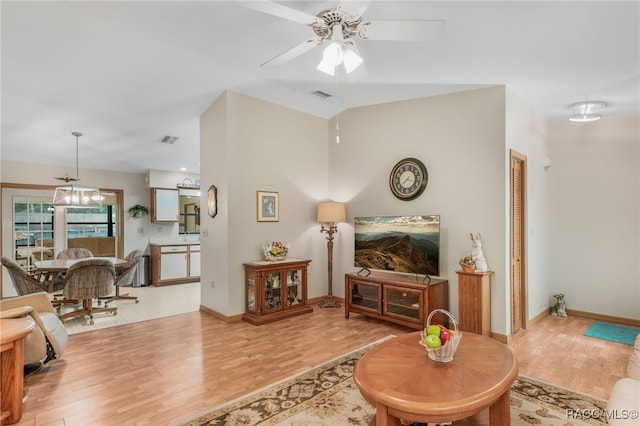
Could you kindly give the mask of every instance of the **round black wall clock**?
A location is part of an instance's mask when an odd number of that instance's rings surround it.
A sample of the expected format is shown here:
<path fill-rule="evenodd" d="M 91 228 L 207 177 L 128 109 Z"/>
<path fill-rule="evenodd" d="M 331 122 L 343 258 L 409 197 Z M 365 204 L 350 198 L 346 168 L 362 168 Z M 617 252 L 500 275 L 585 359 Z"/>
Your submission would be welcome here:
<path fill-rule="evenodd" d="M 428 180 L 427 170 L 424 164 L 419 160 L 415 158 L 405 158 L 397 163 L 393 168 L 390 174 L 389 183 L 391 191 L 398 199 L 405 201 L 413 200 L 421 195 L 426 188 Z"/>

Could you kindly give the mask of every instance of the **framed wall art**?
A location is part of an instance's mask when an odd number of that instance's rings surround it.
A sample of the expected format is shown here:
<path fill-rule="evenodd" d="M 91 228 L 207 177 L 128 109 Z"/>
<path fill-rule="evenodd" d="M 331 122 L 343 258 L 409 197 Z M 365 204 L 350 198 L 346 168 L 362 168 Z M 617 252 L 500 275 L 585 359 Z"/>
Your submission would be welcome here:
<path fill-rule="evenodd" d="M 279 222 L 279 192 L 257 191 L 257 222 Z"/>

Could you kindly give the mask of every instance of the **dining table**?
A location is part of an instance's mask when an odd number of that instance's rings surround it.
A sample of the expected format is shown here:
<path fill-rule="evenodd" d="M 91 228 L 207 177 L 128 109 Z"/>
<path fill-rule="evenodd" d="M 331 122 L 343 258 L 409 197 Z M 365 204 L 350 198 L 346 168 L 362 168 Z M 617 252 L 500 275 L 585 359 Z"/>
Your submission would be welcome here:
<path fill-rule="evenodd" d="M 106 259 L 113 263 L 114 267 L 118 267 L 127 263 L 126 259 L 122 259 L 115 257 L 93 257 L 89 258 L 69 259 L 53 259 L 40 261 L 36 261 L 34 265 L 38 273 L 56 273 L 65 272 L 73 265 L 78 262 L 89 259 Z"/>

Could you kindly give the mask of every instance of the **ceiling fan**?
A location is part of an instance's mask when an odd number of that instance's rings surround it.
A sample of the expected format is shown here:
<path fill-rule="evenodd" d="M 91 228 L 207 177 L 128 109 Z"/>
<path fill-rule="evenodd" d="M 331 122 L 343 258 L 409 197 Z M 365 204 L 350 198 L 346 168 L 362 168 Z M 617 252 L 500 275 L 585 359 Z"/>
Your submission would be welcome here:
<path fill-rule="evenodd" d="M 317 69 L 332 75 L 335 66 L 343 62 L 348 73 L 357 67 L 362 61 L 358 54 L 354 39 L 366 40 L 425 41 L 437 37 L 444 30 L 445 20 L 379 20 L 375 21 L 363 20 L 362 15 L 372 1 L 351 1 L 343 0 L 334 8 L 326 9 L 314 15 L 309 14 L 269 0 L 235 0 L 239 3 L 249 8 L 306 25 L 311 27 L 315 35 L 261 64 L 261 66 L 273 66 L 280 65 L 328 41 L 332 42 L 323 55 L 323 62 L 336 63 L 329 67 L 321 62 Z M 349 56 L 357 62 L 350 62 Z M 350 10 L 346 10 L 343 5 Z"/>

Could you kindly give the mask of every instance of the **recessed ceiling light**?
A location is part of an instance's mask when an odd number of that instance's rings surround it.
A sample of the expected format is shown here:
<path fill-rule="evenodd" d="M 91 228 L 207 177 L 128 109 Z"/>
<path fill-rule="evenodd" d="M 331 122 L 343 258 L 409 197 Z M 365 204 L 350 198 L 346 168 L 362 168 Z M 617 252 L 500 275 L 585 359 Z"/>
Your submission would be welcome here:
<path fill-rule="evenodd" d="M 185 171 L 188 169 L 186 167 L 182 167 L 181 166 L 180 171 Z"/>

